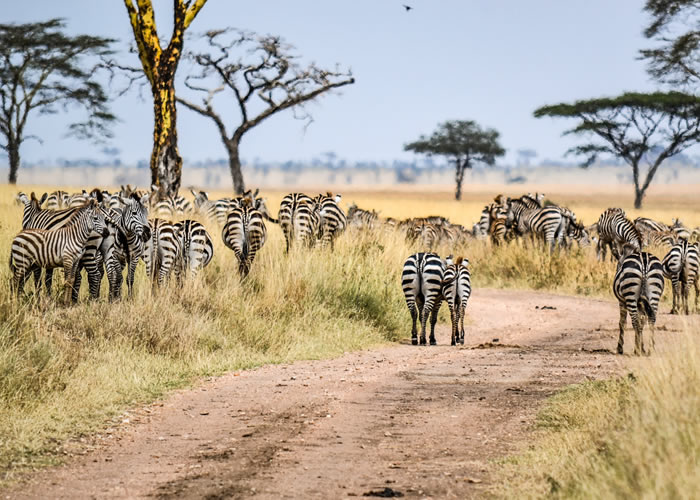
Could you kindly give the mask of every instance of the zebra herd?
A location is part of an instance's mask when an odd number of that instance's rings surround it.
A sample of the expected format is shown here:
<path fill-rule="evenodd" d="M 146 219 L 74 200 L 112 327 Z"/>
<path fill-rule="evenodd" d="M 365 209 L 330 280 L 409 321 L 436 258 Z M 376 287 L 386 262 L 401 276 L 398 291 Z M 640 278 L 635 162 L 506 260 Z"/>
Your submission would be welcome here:
<path fill-rule="evenodd" d="M 552 252 L 557 246 L 566 250 L 574 240 L 584 248 L 595 239 L 598 259 L 605 261 L 608 248 L 618 265 L 613 281 L 613 292 L 618 301 L 620 311 L 618 353 L 623 353 L 625 323 L 629 314 L 635 333 L 635 354 L 647 353 L 643 341 L 643 330 L 646 322 L 650 324 L 651 334 L 649 346 L 653 350 L 655 321 L 666 278 L 671 281 L 673 292 L 672 314 L 690 313 L 689 298 L 691 290 L 695 290 L 694 309 L 698 310 L 700 251 L 697 241 L 700 231 L 687 229 L 675 218 L 671 226 L 643 217 L 630 221 L 622 208 L 608 208 L 592 226 L 586 228 L 568 208 L 545 202 L 542 194 L 529 194 L 513 199 L 499 195 L 483 209 L 479 222 L 475 224 L 469 237 L 461 226 L 453 226 L 445 219 L 437 217 L 399 222 L 398 227 L 405 226 L 408 240 L 420 241 L 427 250 L 438 240 L 434 235 L 449 234 L 449 229 L 456 227 L 456 234 L 466 238 L 488 238 L 495 247 L 526 236 L 534 243 L 538 241 Z M 435 344 L 434 329 L 441 300 L 447 300 L 450 309 L 452 325 L 452 345 L 464 342 L 463 314 L 471 289 L 468 260 L 460 258 L 454 263 L 451 256 L 443 260 L 436 253 L 424 252 L 411 255 L 403 264 L 402 287 L 412 321 L 412 344 L 419 344 L 416 322 L 420 320 L 420 344 L 426 344 L 426 325 L 430 319 L 430 344 Z M 643 249 L 649 246 L 665 246 L 669 248 L 662 260 Z M 376 213 L 361 212 L 366 221 L 376 224 Z"/>
<path fill-rule="evenodd" d="M 695 289 L 694 306 L 698 309 L 700 254 L 697 241 L 700 231 L 687 229 L 675 218 L 670 226 L 641 216 L 632 222 L 621 208 L 607 208 L 595 224 L 586 227 L 569 208 L 546 201 L 542 193 L 529 193 L 514 199 L 499 194 L 482 210 L 479 221 L 468 229 L 439 215 L 401 220 L 380 217 L 378 212 L 350 205 L 346 214 L 340 207 L 341 195 L 291 193 L 282 198 L 277 219 L 273 218 L 257 189 L 232 198 L 210 199 L 208 192 L 191 190 L 193 200 L 162 195 L 155 186 L 148 192 L 123 185 L 117 193 L 97 189 L 70 194 L 60 190 L 40 197 L 19 193 L 16 200 L 24 206 L 21 232 L 13 239 L 10 258 L 13 287 L 19 295 L 29 274 L 34 276 L 36 290 L 42 289 L 41 271 L 45 272 L 43 283 L 50 294 L 53 269 L 63 267 L 65 279 L 64 302 L 76 302 L 83 268 L 86 272 L 90 298 L 98 299 L 102 279 L 107 273 L 110 301 L 120 298 L 125 266 L 128 295 L 134 294 L 134 277 L 138 261 L 143 260 L 154 289 L 162 285 L 174 274 L 178 282 L 199 272 L 211 262 L 215 248 L 203 221 L 220 226 L 223 243 L 236 257 L 241 278 L 248 276 L 257 254 L 267 241 L 267 223 L 278 224 L 284 236 L 287 253 L 296 246 L 334 249 L 336 239 L 348 228 L 361 231 L 388 230 L 402 234 L 408 243 L 422 251 L 409 256 L 403 265 L 402 288 L 412 320 L 412 343 L 427 344 L 426 329 L 430 320 L 430 344 L 435 344 L 434 328 L 442 300 L 448 303 L 452 324 L 451 345 L 464 344 L 464 313 L 472 290 L 468 258 L 442 258 L 433 251 L 440 245 L 455 248 L 476 240 L 488 241 L 494 246 L 504 246 L 515 240 L 541 246 L 551 252 L 570 249 L 574 241 L 584 248 L 595 242 L 598 260 L 618 259 L 612 288 L 620 306 L 620 335 L 617 352 L 622 353 L 625 322 L 629 313 L 635 332 L 635 353 L 645 352 L 641 334 L 647 321 L 652 331 L 666 278 L 671 281 L 673 293 L 672 313 L 690 313 L 689 295 Z M 645 247 L 666 245 L 669 249 L 662 260 L 645 251 Z"/>
<path fill-rule="evenodd" d="M 81 282 L 81 270 L 86 269 L 90 298 L 99 299 L 102 278 L 107 274 L 110 301 L 120 298 L 124 271 L 127 267 L 127 285 L 129 297 L 133 296 L 134 277 L 138 261 L 143 260 L 154 288 L 160 286 L 174 273 L 178 281 L 196 274 L 211 262 L 214 252 L 213 241 L 203 223 L 190 217 L 195 216 L 221 226 L 222 239 L 226 247 L 232 250 L 238 262 L 238 270 L 242 278 L 247 277 L 257 253 L 266 241 L 265 220 L 280 225 L 284 233 L 288 251 L 296 239 L 311 248 L 316 243 L 333 248 L 336 238 L 347 226 L 346 216 L 339 207 L 340 195 L 320 194 L 314 198 L 302 193 L 292 193 L 282 200 L 279 219 L 271 218 L 264 199 L 258 196 L 259 191 L 248 191 L 239 197 L 210 200 L 207 192 L 190 190 L 194 197 L 193 203 L 181 196 L 163 196 L 154 185 L 150 192 L 123 186 L 115 193 L 97 189 L 73 194 L 58 190 L 40 197 L 18 193 L 17 201 L 24 206 L 21 231 L 12 242 L 10 256 L 13 289 L 20 294 L 29 275 L 33 274 L 37 291 L 41 289 L 41 272 L 45 271 L 44 284 L 50 295 L 53 269 L 63 267 L 65 279 L 64 303 L 77 301 Z M 149 213 L 156 215 L 149 220 Z"/>

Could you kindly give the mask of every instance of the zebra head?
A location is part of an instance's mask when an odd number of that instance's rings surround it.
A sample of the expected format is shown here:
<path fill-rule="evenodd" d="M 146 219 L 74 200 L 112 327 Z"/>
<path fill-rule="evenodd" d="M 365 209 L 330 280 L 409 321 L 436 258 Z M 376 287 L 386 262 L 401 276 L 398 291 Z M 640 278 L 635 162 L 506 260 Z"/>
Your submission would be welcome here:
<path fill-rule="evenodd" d="M 145 195 L 140 198 L 133 192 L 128 198 L 120 198 L 120 202 L 124 205 L 121 222 L 125 230 L 133 234 L 139 239 L 144 242 L 148 241 L 151 236 L 150 226 L 148 220 L 148 195 Z"/>

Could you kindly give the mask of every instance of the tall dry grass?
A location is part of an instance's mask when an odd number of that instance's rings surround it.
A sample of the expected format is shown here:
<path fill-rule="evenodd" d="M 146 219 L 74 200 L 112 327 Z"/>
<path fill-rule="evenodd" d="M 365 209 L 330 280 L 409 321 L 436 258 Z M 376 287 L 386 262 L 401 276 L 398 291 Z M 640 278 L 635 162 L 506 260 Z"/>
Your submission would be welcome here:
<path fill-rule="evenodd" d="M 627 376 L 606 381 L 588 382 L 568 388 L 549 400 L 537 419 L 537 430 L 526 451 L 508 460 L 501 471 L 502 483 L 494 490 L 497 496 L 505 498 L 522 498 L 611 499 L 628 498 L 651 499 L 662 498 L 695 499 L 700 491 L 700 372 L 698 364 L 700 357 L 699 331 L 692 331 L 662 356 L 635 362 Z"/>
<path fill-rule="evenodd" d="M 56 462 L 61 456 L 61 445 L 66 439 L 99 429 L 112 417 L 128 407 L 150 401 L 172 389 L 182 387 L 203 376 L 270 363 L 327 357 L 407 337 L 410 323 L 400 288 L 401 265 L 408 255 L 419 249 L 408 245 L 399 235 L 381 232 L 371 235 L 348 233 L 339 240 L 335 252 L 312 250 L 284 255 L 284 241 L 278 227 L 268 227 L 269 240 L 258 255 L 248 280 L 242 284 L 237 276 L 235 258 L 223 245 L 217 226 L 206 223 L 215 243 L 215 258 L 199 277 L 182 288 L 168 286 L 152 297 L 142 264 L 137 273 L 135 298 L 111 305 L 105 301 L 106 279 L 101 302 L 87 303 L 85 289 L 77 306 L 62 307 L 54 300 L 32 297 L 31 292 L 18 300 L 10 295 L 8 265 L 0 265 L 0 480 L 13 477 L 18 468 Z M 471 260 L 474 287 L 494 286 L 542 289 L 571 293 L 608 296 L 614 265 L 597 263 L 590 248 L 552 255 L 518 245 L 496 249 L 478 241 L 463 248 L 439 248 L 440 255 L 464 255 Z M 403 217 L 438 214 L 468 226 L 478 219 L 481 208 L 494 194 L 470 194 L 462 204 L 451 199 L 451 194 L 403 193 L 351 193 L 344 196 L 344 202 L 358 201 L 359 206 L 380 209 L 383 216 Z M 8 262 L 9 243 L 21 226 L 21 207 L 13 202 L 18 188 L 28 192 L 33 188 L 0 186 L 0 262 Z M 589 200 L 570 200 L 569 205 L 592 222 L 608 203 L 596 205 Z M 274 214 L 284 193 L 271 191 L 268 202 Z M 667 220 L 671 215 L 662 207 L 648 215 Z M 58 294 L 62 281 L 60 272 L 55 273 L 54 292 Z M 688 213 L 688 223 L 696 223 L 697 212 Z"/>

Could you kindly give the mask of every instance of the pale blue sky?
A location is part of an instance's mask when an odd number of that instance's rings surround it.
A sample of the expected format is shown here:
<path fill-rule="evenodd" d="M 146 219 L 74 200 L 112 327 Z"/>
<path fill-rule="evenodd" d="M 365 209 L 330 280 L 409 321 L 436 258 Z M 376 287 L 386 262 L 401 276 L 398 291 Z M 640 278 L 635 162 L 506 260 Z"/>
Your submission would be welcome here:
<path fill-rule="evenodd" d="M 242 155 L 245 159 L 282 160 L 306 160 L 330 150 L 349 160 L 387 160 L 413 157 L 401 147 L 446 119 L 472 119 L 499 130 L 508 153 L 505 162 L 514 162 L 518 148 L 536 149 L 541 157 L 560 158 L 572 142 L 560 136 L 568 122 L 532 118 L 532 110 L 543 104 L 654 88 L 636 54 L 648 42 L 640 35 L 646 21 L 640 0 L 354 0 L 346 1 L 294 0 L 259 0 L 252 2 L 209 0 L 190 28 L 193 32 L 229 26 L 284 36 L 308 60 L 333 67 L 336 62 L 351 67 L 358 83 L 343 89 L 342 94 L 327 96 L 311 108 L 315 121 L 307 131 L 289 113 L 272 118 L 243 138 Z M 3 4 L 3 22 L 28 22 L 65 16 L 70 31 L 130 40 L 131 32 L 123 0 L 25 0 Z M 111 145 L 122 150 L 121 158 L 128 162 L 149 158 L 152 139 L 152 109 L 148 91 L 143 102 L 135 94 L 114 101 L 113 109 L 120 119 Z M 27 131 L 45 138 L 43 145 L 28 141 L 21 151 L 25 160 L 88 157 L 100 157 L 98 146 L 63 138 L 68 116 L 60 115 L 52 117 L 35 116 Z M 213 123 L 180 107 L 178 122 L 181 155 L 190 160 L 226 157 Z M 154 0 L 161 36 L 169 35 L 172 0 Z M 401 3 L 413 4 L 415 10 L 405 13 Z M 231 121 L 238 119 L 231 104 Z"/>

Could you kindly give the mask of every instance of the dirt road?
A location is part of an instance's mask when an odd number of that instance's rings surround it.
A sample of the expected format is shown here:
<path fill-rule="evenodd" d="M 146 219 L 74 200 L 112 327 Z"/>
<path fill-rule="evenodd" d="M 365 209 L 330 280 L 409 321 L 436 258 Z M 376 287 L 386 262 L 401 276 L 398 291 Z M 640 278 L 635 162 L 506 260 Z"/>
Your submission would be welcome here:
<path fill-rule="evenodd" d="M 513 451 L 525 439 L 539 404 L 561 386 L 591 378 L 602 378 L 622 368 L 623 359 L 608 352 L 616 345 L 617 304 L 611 302 L 518 291 L 476 290 L 468 308 L 469 325 L 465 347 L 449 347 L 449 329 L 443 325 L 438 332 L 439 347 L 395 346 L 349 354 L 335 360 L 304 362 L 231 374 L 205 383 L 193 390 L 179 392 L 164 402 L 132 413 L 120 428 L 94 439 L 94 450 L 85 453 L 85 445 L 75 447 L 76 457 L 65 466 L 38 473 L 29 483 L 0 495 L 12 498 L 140 498 L 149 496 L 187 498 L 340 498 L 375 493 L 401 493 L 406 497 L 462 498 L 478 496 L 489 484 L 490 460 Z M 669 337 L 675 318 L 661 315 L 657 343 Z M 628 335 L 627 348 L 632 349 L 632 334 Z"/>

